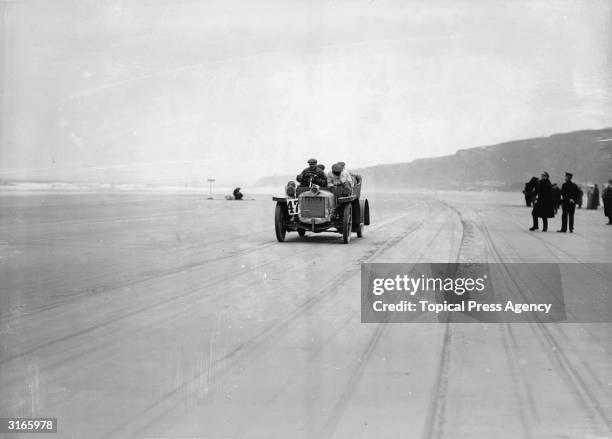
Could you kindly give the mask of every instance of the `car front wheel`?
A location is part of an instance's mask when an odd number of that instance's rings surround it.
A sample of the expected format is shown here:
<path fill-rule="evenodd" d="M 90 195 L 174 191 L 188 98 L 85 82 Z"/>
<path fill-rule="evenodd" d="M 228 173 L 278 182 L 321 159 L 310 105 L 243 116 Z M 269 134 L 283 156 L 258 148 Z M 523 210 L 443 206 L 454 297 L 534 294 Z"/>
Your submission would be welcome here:
<path fill-rule="evenodd" d="M 343 242 L 346 244 L 350 243 L 352 224 L 352 205 L 349 203 L 347 203 L 344 208 L 343 213 Z"/>
<path fill-rule="evenodd" d="M 285 211 L 284 207 L 281 203 L 277 203 L 275 211 L 275 231 L 278 242 L 284 242 L 286 234 L 285 219 Z"/>

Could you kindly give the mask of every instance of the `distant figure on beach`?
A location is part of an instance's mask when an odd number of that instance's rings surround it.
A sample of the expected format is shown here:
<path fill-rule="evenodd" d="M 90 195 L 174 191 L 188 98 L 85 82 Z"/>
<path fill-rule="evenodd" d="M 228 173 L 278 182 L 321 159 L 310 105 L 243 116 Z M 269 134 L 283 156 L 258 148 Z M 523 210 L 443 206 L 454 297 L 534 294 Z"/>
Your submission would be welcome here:
<path fill-rule="evenodd" d="M 240 187 L 236 187 L 233 192 L 233 196 L 235 200 L 242 200 L 243 196 L 243 195 L 240 191 L 241 188 Z"/>
<path fill-rule="evenodd" d="M 576 204 L 579 196 L 579 189 L 577 185 L 571 181 L 573 177 L 573 173 L 565 172 L 565 182 L 562 186 L 561 190 L 562 200 L 562 228 L 557 232 L 567 233 L 568 221 L 569 219 L 569 229 L 570 233 L 573 233 L 574 227 L 574 216 Z"/>
<path fill-rule="evenodd" d="M 589 190 L 587 200 L 587 209 L 594 210 L 598 209 L 599 203 L 599 189 L 596 183 L 593 188 Z"/>
<path fill-rule="evenodd" d="M 536 186 L 536 198 L 532 212 L 533 225 L 529 230 L 531 231 L 538 230 L 538 218 L 542 218 L 542 231 L 546 233 L 548 226 L 548 218 L 554 218 L 554 203 L 553 199 L 552 186 L 549 180 L 549 176 L 548 172 L 543 172 Z"/>
<path fill-rule="evenodd" d="M 578 185 L 579 196 L 578 194 L 577 204 L 579 209 L 581 209 L 583 204 L 583 201 L 584 193 L 581 187 L 579 186 Z"/>
<path fill-rule="evenodd" d="M 525 183 L 525 186 L 523 192 L 525 199 L 526 207 L 530 207 L 534 201 L 536 194 L 536 187 L 538 182 L 538 178 L 534 176 L 529 181 Z"/>
<path fill-rule="evenodd" d="M 561 205 L 561 190 L 555 182 L 553 185 L 552 183 L 552 190 L 553 202 L 555 216 L 557 214 L 558 210 Z"/>
<path fill-rule="evenodd" d="M 608 219 L 608 225 L 612 225 L 612 179 L 609 179 L 607 187 L 605 187 L 602 193 L 603 204 L 604 208 L 604 214 Z"/>

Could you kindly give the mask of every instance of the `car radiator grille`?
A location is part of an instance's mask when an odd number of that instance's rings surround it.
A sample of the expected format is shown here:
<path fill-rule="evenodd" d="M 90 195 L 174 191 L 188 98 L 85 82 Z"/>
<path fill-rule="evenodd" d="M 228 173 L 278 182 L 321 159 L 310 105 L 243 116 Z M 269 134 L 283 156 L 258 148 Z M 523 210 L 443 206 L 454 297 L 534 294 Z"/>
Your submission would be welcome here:
<path fill-rule="evenodd" d="M 304 197 L 301 201 L 300 209 L 301 211 L 301 216 L 305 218 L 318 218 L 325 217 L 325 198 L 321 197 Z"/>

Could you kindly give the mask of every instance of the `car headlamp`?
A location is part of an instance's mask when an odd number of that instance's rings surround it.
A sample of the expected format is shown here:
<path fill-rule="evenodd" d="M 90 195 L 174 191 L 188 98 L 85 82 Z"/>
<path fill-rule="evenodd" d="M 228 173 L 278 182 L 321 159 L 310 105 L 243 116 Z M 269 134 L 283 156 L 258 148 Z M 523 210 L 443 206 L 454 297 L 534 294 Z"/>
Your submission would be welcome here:
<path fill-rule="evenodd" d="M 292 197 L 292 198 L 296 196 L 296 188 L 295 184 L 289 184 L 293 182 L 291 182 L 286 185 L 285 190 L 287 196 Z"/>

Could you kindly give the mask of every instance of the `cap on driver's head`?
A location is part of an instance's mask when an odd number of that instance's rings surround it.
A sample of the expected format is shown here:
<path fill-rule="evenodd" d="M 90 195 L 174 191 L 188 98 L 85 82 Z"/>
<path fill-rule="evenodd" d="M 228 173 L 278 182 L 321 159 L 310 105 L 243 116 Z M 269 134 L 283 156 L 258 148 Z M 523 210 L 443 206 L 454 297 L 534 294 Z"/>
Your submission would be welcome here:
<path fill-rule="evenodd" d="M 569 172 L 567 172 L 566 171 L 565 176 L 571 178 L 573 177 L 573 174 Z"/>
<path fill-rule="evenodd" d="M 314 158 L 312 158 L 308 160 L 308 164 L 317 164 L 317 160 Z"/>

